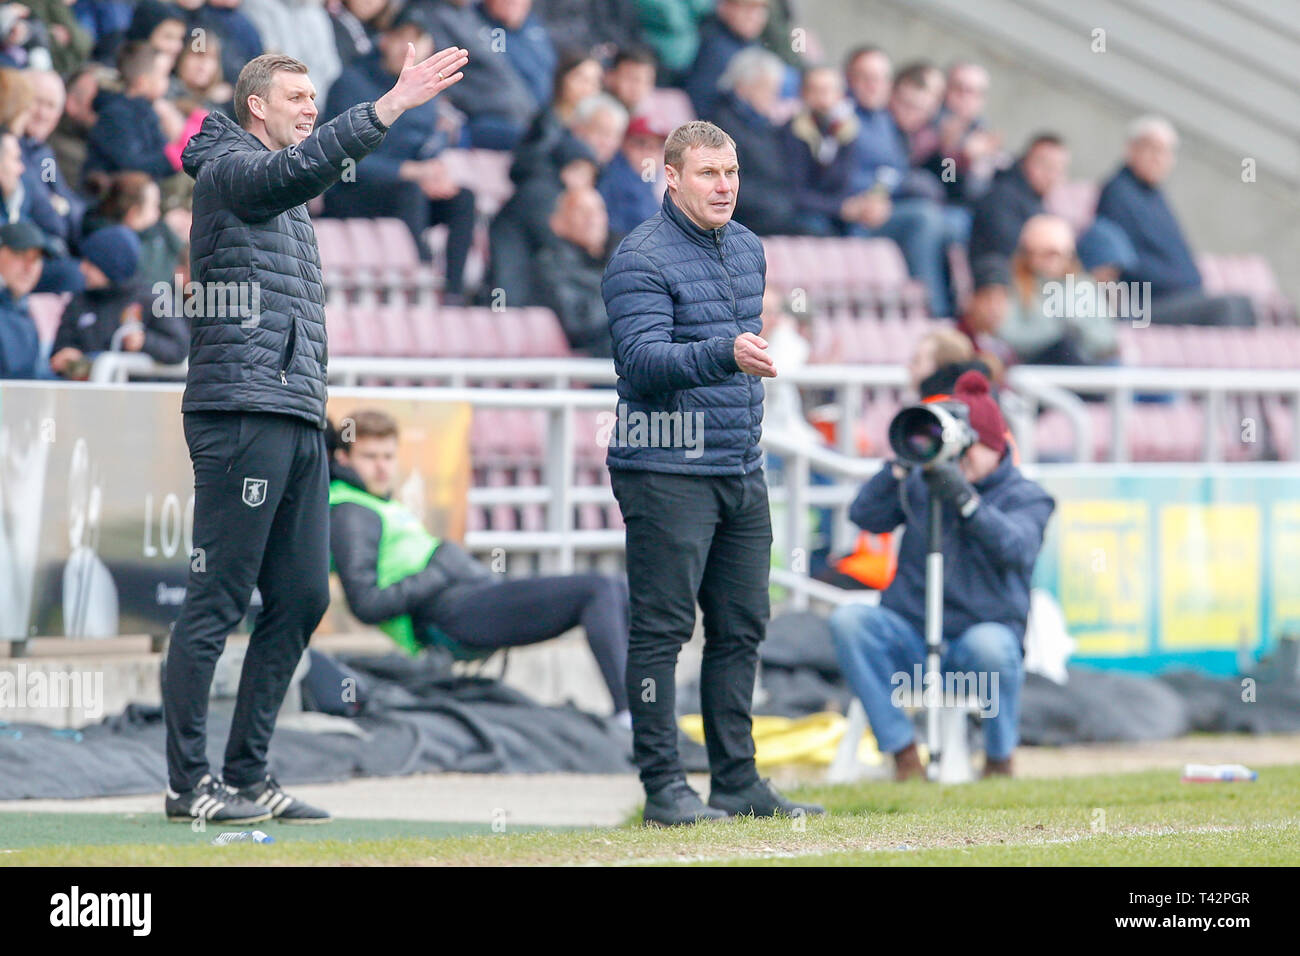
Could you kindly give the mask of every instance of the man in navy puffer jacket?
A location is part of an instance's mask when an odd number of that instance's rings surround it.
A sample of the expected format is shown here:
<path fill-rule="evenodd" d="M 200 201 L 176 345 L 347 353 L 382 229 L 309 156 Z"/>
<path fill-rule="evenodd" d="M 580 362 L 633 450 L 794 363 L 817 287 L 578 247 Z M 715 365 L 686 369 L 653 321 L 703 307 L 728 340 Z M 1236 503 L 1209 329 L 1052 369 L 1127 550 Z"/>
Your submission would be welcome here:
<path fill-rule="evenodd" d="M 665 144 L 666 193 L 661 210 L 624 238 L 608 264 L 602 284 L 618 377 L 618 411 L 609 424 L 607 465 L 627 529 L 627 557 L 632 619 L 626 679 L 633 722 L 634 754 L 647 795 L 644 822 L 671 826 L 741 814 L 769 815 L 822 811 L 819 807 L 794 804 L 777 794 L 756 772 L 750 713 L 758 655 L 770 610 L 767 591 L 772 532 L 760 447 L 763 388 L 760 378 L 777 374 L 759 332 L 766 263 L 760 240 L 744 226 L 731 222 L 740 179 L 734 141 L 713 123 L 692 122 L 675 129 Z M 701 706 L 712 777 L 709 806 L 688 786 L 678 754 L 674 678 L 679 649 L 693 636 L 697 596 L 704 615 L 705 646 L 700 681 Z"/>

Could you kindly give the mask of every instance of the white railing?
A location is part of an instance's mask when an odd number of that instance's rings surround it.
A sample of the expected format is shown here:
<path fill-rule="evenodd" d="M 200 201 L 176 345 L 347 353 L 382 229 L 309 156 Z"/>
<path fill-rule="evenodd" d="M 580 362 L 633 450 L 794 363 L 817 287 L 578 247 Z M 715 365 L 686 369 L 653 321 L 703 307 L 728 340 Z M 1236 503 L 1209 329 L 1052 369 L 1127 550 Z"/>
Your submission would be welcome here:
<path fill-rule="evenodd" d="M 467 492 L 470 505 L 544 506 L 545 528 L 537 531 L 476 531 L 466 534 L 466 547 L 482 555 L 500 547 L 510 554 L 535 554 L 545 571 L 572 572 L 578 555 L 619 561 L 624 543 L 622 530 L 581 530 L 575 527 L 575 505 L 614 503 L 609 487 L 575 485 L 575 411 L 614 409 L 616 398 L 612 389 L 573 387 L 614 382 L 612 362 L 588 359 L 532 360 L 483 359 L 471 360 L 370 359 L 348 358 L 331 363 L 331 378 L 351 383 L 367 376 L 447 382 L 437 387 L 341 386 L 337 392 L 351 396 L 465 402 L 476 408 L 524 408 L 545 410 L 544 458 L 540 485 L 521 487 L 474 487 Z M 851 547 L 856 533 L 846 514 L 859 484 L 880 468 L 880 460 L 862 459 L 853 453 L 854 411 L 863 408 L 868 389 L 903 389 L 906 375 L 900 366 L 808 366 L 783 376 L 801 387 L 830 389 L 843 410 L 837 449 L 821 446 L 769 424 L 762 439 L 766 453 L 780 457 L 780 469 L 769 468 L 771 501 L 788 557 L 810 540 L 809 515 L 812 509 L 831 510 L 831 550 L 841 553 Z M 1092 445 L 1082 404 L 1071 389 L 1108 395 L 1118 434 L 1123 431 L 1126 408 L 1136 392 L 1177 392 L 1203 395 L 1216 408 L 1232 393 L 1269 392 L 1291 396 L 1300 408 L 1300 376 L 1292 372 L 1102 368 L 1020 367 L 1012 370 L 1011 381 L 1021 400 L 1010 416 L 1025 462 L 1033 461 L 1032 423 L 1040 407 L 1062 408 L 1075 424 L 1078 460 L 1088 461 Z M 139 354 L 112 354 L 97 359 L 94 381 L 124 381 L 135 375 L 158 378 L 183 376 L 184 366 L 160 367 Z M 792 606 L 802 609 L 811 600 L 829 600 L 824 588 L 807 576 L 807 562 L 788 560 L 789 568 L 774 568 L 773 582 L 790 589 Z M 536 383 L 538 388 L 499 387 L 502 381 Z M 832 484 L 812 484 L 813 472 L 834 479 Z"/>
<path fill-rule="evenodd" d="M 1126 461 L 1128 443 L 1127 420 L 1135 395 L 1165 393 L 1200 397 L 1205 401 L 1203 461 L 1220 461 L 1222 449 L 1218 431 L 1227 399 L 1236 394 L 1282 395 L 1290 401 L 1295 424 L 1292 458 L 1300 461 L 1300 373 L 1280 370 L 1175 369 L 1140 367 L 1016 366 L 1008 371 L 1008 389 L 1003 392 L 1004 406 L 1024 462 L 1037 461 L 1035 420 L 1042 409 L 1059 409 L 1071 424 L 1075 462 L 1093 461 L 1092 425 L 1079 393 L 1104 395 L 1112 418 L 1110 461 Z M 354 386 L 366 378 L 409 380 L 456 388 L 524 383 L 560 390 L 586 385 L 613 385 L 616 379 L 612 362 L 601 359 L 572 358 L 552 359 L 441 359 L 344 357 L 332 360 L 328 371 L 333 385 Z M 904 390 L 908 381 L 902 365 L 826 365 L 809 365 L 783 374 L 781 379 L 802 388 L 830 391 L 841 414 L 836 448 L 845 455 L 853 455 L 857 421 L 871 390 Z M 134 378 L 184 379 L 186 365 L 160 366 L 140 353 L 106 353 L 95 360 L 90 381 L 101 383 L 126 382 Z"/>

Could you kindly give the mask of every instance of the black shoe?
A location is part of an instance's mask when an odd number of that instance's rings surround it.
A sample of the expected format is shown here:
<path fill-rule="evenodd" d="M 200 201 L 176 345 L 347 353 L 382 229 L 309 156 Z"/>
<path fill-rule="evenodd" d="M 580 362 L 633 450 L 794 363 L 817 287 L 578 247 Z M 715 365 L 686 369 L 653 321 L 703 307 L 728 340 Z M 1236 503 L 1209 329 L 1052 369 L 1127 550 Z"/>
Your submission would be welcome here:
<path fill-rule="evenodd" d="M 752 815 L 756 817 L 818 815 L 825 814 L 825 809 L 818 804 L 798 803 L 787 799 L 777 792 L 766 778 L 738 791 L 724 791 L 714 788 L 710 793 L 709 806 L 726 812 L 731 815 Z"/>
<path fill-rule="evenodd" d="M 168 789 L 165 801 L 165 814 L 169 822 L 190 822 L 200 819 L 216 824 L 238 825 L 256 823 L 269 819 L 272 814 L 268 809 L 242 798 L 233 790 L 206 773 L 194 789 L 180 794 Z"/>
<path fill-rule="evenodd" d="M 705 805 L 696 792 L 684 781 L 675 781 L 664 788 L 648 794 L 643 814 L 643 825 L 673 826 L 694 824 L 702 821 L 727 819 L 728 814 Z"/>
<path fill-rule="evenodd" d="M 310 805 L 288 795 L 270 775 L 263 782 L 240 788 L 237 792 L 240 797 L 268 810 L 270 815 L 280 822 L 296 824 L 317 824 L 330 822 L 332 818 L 327 811 Z"/>

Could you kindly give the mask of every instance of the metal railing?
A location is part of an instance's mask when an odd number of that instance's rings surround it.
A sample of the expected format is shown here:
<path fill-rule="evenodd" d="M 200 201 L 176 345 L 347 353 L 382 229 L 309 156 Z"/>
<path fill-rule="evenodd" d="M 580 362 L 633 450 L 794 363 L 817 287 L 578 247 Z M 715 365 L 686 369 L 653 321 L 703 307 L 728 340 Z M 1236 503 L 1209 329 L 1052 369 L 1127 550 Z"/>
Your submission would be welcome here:
<path fill-rule="evenodd" d="M 1035 423 L 1040 410 L 1058 409 L 1071 424 L 1074 461 L 1086 462 L 1094 460 L 1091 421 L 1080 393 L 1104 396 L 1111 415 L 1109 461 L 1127 461 L 1129 411 L 1137 395 L 1166 393 L 1200 398 L 1205 402 L 1203 461 L 1220 461 L 1223 449 L 1218 430 L 1229 396 L 1249 394 L 1280 395 L 1290 400 L 1296 436 L 1300 436 L 1300 375 L 1293 371 L 1128 367 L 1015 366 L 1008 371 L 1003 405 L 1024 462 L 1038 461 Z M 577 358 L 542 359 L 436 359 L 340 357 L 330 362 L 329 375 L 333 385 L 355 386 L 365 379 L 407 380 L 454 388 L 527 384 L 558 390 L 591 385 L 613 385 L 616 377 L 610 360 Z M 845 455 L 854 455 L 858 419 L 871 392 L 890 389 L 893 396 L 908 385 L 906 371 L 901 365 L 826 365 L 808 365 L 782 374 L 781 380 L 802 388 L 828 392 L 841 414 L 836 448 Z M 90 381 L 99 383 L 126 382 L 134 378 L 183 379 L 186 365 L 161 366 L 140 353 L 105 353 L 95 360 Z M 1292 458 L 1300 461 L 1300 437 L 1292 443 Z"/>
<path fill-rule="evenodd" d="M 331 379 L 345 384 L 338 390 L 351 396 L 465 402 L 476 408 L 525 408 L 545 411 L 544 458 L 540 485 L 519 487 L 474 487 L 467 492 L 470 506 L 543 506 L 545 517 L 543 530 L 480 530 L 467 533 L 465 546 L 481 555 L 503 548 L 507 553 L 536 555 L 545 570 L 563 573 L 574 570 L 577 556 L 619 559 L 625 541 L 621 529 L 582 530 L 576 527 L 575 507 L 584 504 L 612 505 L 615 501 L 607 485 L 576 485 L 575 411 L 615 409 L 616 395 L 608 388 L 579 387 L 614 383 L 612 362 L 592 359 L 378 359 L 344 358 L 331 362 Z M 839 553 L 851 548 L 856 532 L 846 515 L 857 486 L 880 467 L 880 460 L 859 458 L 853 445 L 857 412 L 865 406 L 868 390 L 900 390 L 906 386 L 906 372 L 899 366 L 819 366 L 806 367 L 784 374 L 783 380 L 801 387 L 830 391 L 842 410 L 837 448 L 828 448 L 771 424 L 764 429 L 763 450 L 780 459 L 780 467 L 770 469 L 770 499 L 789 561 L 773 570 L 772 581 L 790 590 L 790 604 L 801 609 L 811 602 L 841 599 L 808 576 L 807 563 L 792 559 L 810 540 L 810 513 L 817 508 L 831 511 L 831 548 Z M 1292 372 L 1102 368 L 1016 367 L 1008 378 L 1018 398 L 1007 403 L 1024 462 L 1034 461 L 1033 423 L 1040 408 L 1060 408 L 1074 425 L 1077 460 L 1092 459 L 1088 415 L 1076 392 L 1105 394 L 1114 417 L 1114 434 L 1123 434 L 1127 410 L 1136 393 L 1163 392 L 1203 395 L 1212 414 L 1231 395 L 1256 391 L 1290 396 L 1300 410 L 1300 376 Z M 126 381 L 135 376 L 162 378 L 184 376 L 184 366 L 163 367 L 138 354 L 110 354 L 96 360 L 94 382 Z M 433 387 L 349 386 L 366 377 L 441 382 Z M 832 479 L 830 484 L 812 482 L 813 473 Z M 500 387 L 505 382 L 536 387 Z"/>

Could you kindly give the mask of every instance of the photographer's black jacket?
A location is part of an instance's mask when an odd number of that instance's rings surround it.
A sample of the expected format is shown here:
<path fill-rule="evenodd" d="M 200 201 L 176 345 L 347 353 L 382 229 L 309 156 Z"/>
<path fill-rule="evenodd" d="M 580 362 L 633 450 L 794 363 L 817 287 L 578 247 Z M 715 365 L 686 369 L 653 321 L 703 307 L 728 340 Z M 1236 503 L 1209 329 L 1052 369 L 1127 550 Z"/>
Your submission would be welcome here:
<path fill-rule="evenodd" d="M 1023 476 L 1007 454 L 991 475 L 974 485 L 982 501 L 970 517 L 962 520 L 948 504 L 944 508 L 944 640 L 953 640 L 976 623 L 993 622 L 1005 624 L 1023 641 L 1029 606 L 1030 578 L 1055 501 L 1043 488 Z M 919 633 L 924 634 L 928 491 L 920 471 L 915 469 L 904 481 L 908 513 L 903 512 L 898 482 L 888 464 L 862 487 L 850 510 L 851 521 L 870 533 L 884 533 L 904 525 L 895 579 L 881 596 L 881 605 L 903 616 Z"/>

